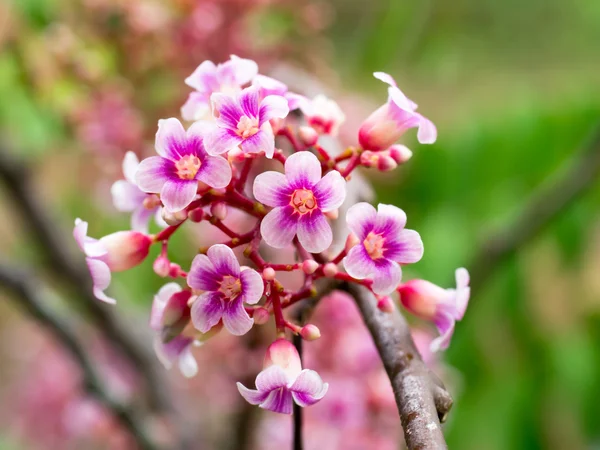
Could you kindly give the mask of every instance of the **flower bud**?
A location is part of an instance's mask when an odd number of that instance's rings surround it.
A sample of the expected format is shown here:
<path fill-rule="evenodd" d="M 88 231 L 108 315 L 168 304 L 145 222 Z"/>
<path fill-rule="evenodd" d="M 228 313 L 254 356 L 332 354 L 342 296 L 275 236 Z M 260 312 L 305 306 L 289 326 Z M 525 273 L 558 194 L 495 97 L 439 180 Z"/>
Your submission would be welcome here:
<path fill-rule="evenodd" d="M 298 130 L 298 135 L 299 139 L 305 146 L 309 147 L 314 146 L 317 142 L 319 137 L 318 133 L 314 128 L 307 126 L 301 126 Z"/>
<path fill-rule="evenodd" d="M 122 271 L 127 270 L 140 264 L 148 255 L 150 246 L 152 242 L 149 236 L 139 232 L 133 231 L 120 231 L 103 237 L 99 241 L 108 253 L 101 258 L 107 264 L 111 271 Z"/>
<path fill-rule="evenodd" d="M 393 113 L 389 101 L 375 111 L 364 121 L 359 130 L 359 141 L 362 148 L 366 150 L 378 151 L 386 149 L 395 143 L 405 132 L 406 128 L 399 125 L 394 119 Z"/>
<path fill-rule="evenodd" d="M 264 280 L 271 281 L 275 279 L 276 274 L 274 269 L 270 267 L 268 267 L 263 270 L 262 275 Z"/>
<path fill-rule="evenodd" d="M 326 277 L 334 277 L 339 271 L 337 265 L 333 263 L 326 263 L 323 268 L 323 272 Z"/>
<path fill-rule="evenodd" d="M 149 194 L 144 198 L 143 203 L 144 208 L 149 209 L 153 209 L 161 205 L 161 202 L 159 197 L 155 194 Z"/>
<path fill-rule="evenodd" d="M 305 260 L 302 264 L 302 269 L 304 273 L 308 275 L 312 274 L 316 271 L 319 266 L 319 265 L 316 261 L 312 260 Z"/>
<path fill-rule="evenodd" d="M 269 312 L 266 308 L 261 307 L 254 309 L 253 315 L 254 323 L 258 325 L 261 325 L 267 323 L 270 317 L 270 313 Z"/>
<path fill-rule="evenodd" d="M 410 160 L 413 154 L 411 150 L 407 147 L 403 145 L 394 145 L 390 147 L 387 151 L 392 159 L 393 158 L 395 162 L 399 165 L 403 164 Z"/>
<path fill-rule="evenodd" d="M 276 365 L 282 368 L 289 377 L 296 377 L 301 371 L 301 361 L 298 352 L 292 343 L 285 339 L 281 338 L 272 343 L 268 348 L 265 357 L 263 366 L 265 369 L 273 365 Z"/>
<path fill-rule="evenodd" d="M 174 226 L 179 224 L 184 221 L 187 217 L 187 211 L 185 210 L 174 212 L 168 212 L 164 207 L 161 211 L 161 216 L 166 223 L 170 226 Z"/>
<path fill-rule="evenodd" d="M 205 213 L 203 209 L 201 208 L 197 208 L 190 211 L 188 213 L 188 219 L 192 221 L 193 222 L 198 223 L 202 221 L 205 217 Z"/>
<path fill-rule="evenodd" d="M 170 277 L 175 278 L 179 277 L 179 276 L 181 272 L 181 267 L 179 264 L 171 262 L 169 271 L 169 275 Z"/>
<path fill-rule="evenodd" d="M 160 254 L 156 259 L 153 264 L 153 269 L 155 273 L 159 276 L 164 278 L 168 276 L 170 271 L 170 262 L 164 254 Z"/>
<path fill-rule="evenodd" d="M 379 155 L 377 153 L 370 151 L 366 150 L 368 151 L 363 151 L 360 156 L 360 164 L 366 167 L 376 167 L 379 159 Z"/>
<path fill-rule="evenodd" d="M 377 306 L 379 310 L 386 313 L 390 313 L 394 311 L 395 307 L 393 300 L 388 296 L 383 296 L 378 299 Z"/>
<path fill-rule="evenodd" d="M 436 313 L 438 304 L 443 301 L 448 295 L 446 290 L 428 281 L 419 279 L 412 280 L 402 285 L 398 288 L 402 305 L 411 313 L 425 320 L 434 320 Z"/>
<path fill-rule="evenodd" d="M 384 154 L 388 152 L 383 152 L 383 153 L 379 155 L 379 158 L 377 162 L 377 166 L 378 170 L 383 171 L 390 171 L 396 168 L 398 165 L 394 159 L 388 154 Z"/>
<path fill-rule="evenodd" d="M 347 237 L 345 244 L 345 249 L 347 253 L 348 251 L 359 243 L 359 239 L 354 233 L 350 233 Z"/>
<path fill-rule="evenodd" d="M 280 130 L 284 128 L 285 124 L 285 119 L 284 119 L 276 117 L 271 119 L 270 118 L 269 122 L 273 130 L 273 133 L 276 135 Z"/>
<path fill-rule="evenodd" d="M 321 335 L 320 331 L 318 327 L 312 324 L 307 324 L 301 329 L 300 334 L 302 338 L 308 341 L 312 341 L 318 339 Z"/>
<path fill-rule="evenodd" d="M 326 217 L 332 220 L 336 220 L 339 216 L 339 209 L 335 209 L 324 213 Z"/>
<path fill-rule="evenodd" d="M 230 163 L 239 162 L 243 162 L 246 158 L 245 154 L 243 152 L 239 147 L 235 147 L 234 149 L 230 150 L 227 154 L 228 159 Z"/>
<path fill-rule="evenodd" d="M 222 221 L 223 219 L 224 221 L 227 216 L 227 207 L 225 203 L 223 202 L 216 202 L 211 205 L 211 214 L 218 219 Z"/>

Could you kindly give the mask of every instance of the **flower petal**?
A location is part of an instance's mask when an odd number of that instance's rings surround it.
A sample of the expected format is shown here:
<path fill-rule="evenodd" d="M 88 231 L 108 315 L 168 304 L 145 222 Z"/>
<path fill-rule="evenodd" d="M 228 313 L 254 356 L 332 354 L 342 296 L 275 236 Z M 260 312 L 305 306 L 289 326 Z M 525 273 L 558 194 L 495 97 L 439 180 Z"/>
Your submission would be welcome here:
<path fill-rule="evenodd" d="M 334 170 L 325 175 L 315 186 L 313 190 L 315 196 L 320 210 L 326 212 L 339 208 L 344 202 L 346 195 L 346 181 L 338 171 Z"/>
<path fill-rule="evenodd" d="M 432 144 L 436 141 L 437 137 L 437 130 L 434 124 L 430 120 L 419 114 L 420 121 L 418 130 L 417 135 L 418 141 L 422 144 Z"/>
<path fill-rule="evenodd" d="M 242 138 L 233 131 L 225 128 L 216 128 L 205 137 L 204 146 L 208 154 L 214 156 L 222 154 L 235 148 L 242 142 Z"/>
<path fill-rule="evenodd" d="M 402 271 L 399 265 L 395 262 L 387 260 L 379 260 L 375 262 L 376 267 L 373 278 L 373 283 L 372 288 L 373 292 L 379 295 L 387 295 L 394 291 L 401 281 L 402 275 Z"/>
<path fill-rule="evenodd" d="M 373 230 L 375 226 L 377 217 L 377 212 L 371 204 L 364 202 L 356 204 L 349 208 L 346 214 L 346 221 L 349 228 L 362 242 L 370 232 Z"/>
<path fill-rule="evenodd" d="M 242 286 L 243 301 L 248 304 L 256 304 L 261 298 L 264 292 L 264 285 L 263 280 L 260 274 L 254 270 L 249 268 L 241 271 L 240 278 Z"/>
<path fill-rule="evenodd" d="M 220 93 L 214 93 L 211 97 L 212 108 L 213 110 L 213 115 L 216 119 L 218 126 L 230 129 L 236 130 L 241 117 L 245 114 L 235 99 L 228 95 Z"/>
<path fill-rule="evenodd" d="M 259 405 L 259 407 L 267 410 L 279 413 L 286 414 L 292 414 L 293 403 L 292 396 L 289 390 L 282 388 L 271 392 L 265 401 Z"/>
<path fill-rule="evenodd" d="M 441 313 L 436 317 L 435 322 L 437 328 L 440 334 L 440 336 L 433 340 L 430 345 L 430 349 L 432 352 L 436 352 L 447 349 L 449 345 L 454 332 L 455 325 L 455 321 L 453 317 L 449 314 Z"/>
<path fill-rule="evenodd" d="M 236 383 L 239 392 L 245 400 L 249 403 L 253 405 L 258 405 L 264 401 L 265 401 L 270 392 L 264 392 L 252 389 L 249 389 L 239 382 Z"/>
<path fill-rule="evenodd" d="M 92 279 L 94 296 L 98 299 L 107 303 L 112 304 L 116 303 L 115 299 L 107 296 L 103 291 L 110 285 L 111 279 L 111 273 L 107 264 L 102 261 L 90 258 L 86 258 L 86 262 Z"/>
<path fill-rule="evenodd" d="M 382 204 L 380 203 L 377 209 L 377 217 L 374 229 L 374 233 L 383 233 L 385 238 L 393 237 L 403 229 L 406 224 L 407 218 L 405 212 L 401 209 L 393 205 Z"/>
<path fill-rule="evenodd" d="M 131 212 L 141 205 L 146 196 L 146 194 L 137 187 L 137 185 L 125 180 L 117 180 L 111 187 L 111 194 L 114 206 L 118 210 L 122 212 Z"/>
<path fill-rule="evenodd" d="M 384 257 L 402 264 L 416 263 L 422 258 L 424 251 L 424 247 L 419 233 L 413 230 L 403 229 L 391 238 L 385 245 Z"/>
<path fill-rule="evenodd" d="M 363 245 L 362 244 L 358 244 L 351 249 L 343 260 L 344 267 L 347 273 L 354 278 L 359 279 L 363 279 L 369 277 L 375 270 L 375 264 L 371 257 L 367 253 Z"/>
<path fill-rule="evenodd" d="M 206 92 L 210 90 L 214 87 L 216 87 L 216 78 L 217 68 L 212 61 L 206 60 L 201 63 L 194 71 L 193 73 L 184 80 L 185 84 L 201 92 Z"/>
<path fill-rule="evenodd" d="M 469 278 L 469 274 L 466 268 L 458 268 L 455 273 L 457 286 L 455 296 L 455 302 L 457 313 L 455 316 L 456 320 L 461 320 L 463 317 L 465 312 L 468 305 L 470 295 Z"/>
<path fill-rule="evenodd" d="M 107 250 L 103 243 L 96 239 L 87 236 L 88 223 L 78 218 L 75 221 L 75 226 L 73 232 L 74 239 L 82 252 L 89 257 L 99 257 L 107 254 Z"/>
<path fill-rule="evenodd" d="M 311 214 L 306 214 L 299 219 L 297 231 L 299 242 L 308 252 L 315 253 L 319 253 L 326 250 L 331 245 L 333 237 L 331 227 L 322 212 L 318 210 L 314 210 Z"/>
<path fill-rule="evenodd" d="M 247 117 L 252 118 L 258 118 L 259 112 L 259 94 L 260 88 L 256 86 L 250 86 L 250 87 L 243 89 L 238 96 L 238 101 L 243 112 Z"/>
<path fill-rule="evenodd" d="M 288 183 L 287 178 L 281 173 L 273 171 L 268 171 L 258 175 L 254 180 L 253 189 L 254 197 L 260 202 L 271 207 L 284 206 L 289 204 L 291 192 Z"/>
<path fill-rule="evenodd" d="M 238 85 L 243 85 L 250 82 L 258 73 L 258 66 L 256 62 L 250 59 L 240 58 L 235 55 L 231 55 L 231 60 L 223 64 L 223 66 L 229 64 L 232 69 L 234 80 Z"/>
<path fill-rule="evenodd" d="M 413 113 L 416 106 L 399 88 L 395 86 L 388 87 L 388 94 L 391 101 L 399 108 L 404 111 L 408 113 Z"/>
<path fill-rule="evenodd" d="M 260 392 L 270 391 L 287 386 L 289 382 L 288 378 L 284 370 L 280 367 L 276 365 L 272 365 L 259 373 L 256 379 L 256 387 Z"/>
<path fill-rule="evenodd" d="M 300 151 L 289 156 L 285 163 L 285 173 L 290 185 L 296 188 L 306 188 L 310 189 L 320 181 L 322 172 L 320 163 L 315 155 L 308 151 Z"/>
<path fill-rule="evenodd" d="M 210 103 L 207 98 L 207 95 L 199 92 L 191 92 L 189 95 L 187 100 L 181 108 L 181 114 L 183 119 L 187 121 L 194 121 L 206 118 L 210 112 Z"/>
<path fill-rule="evenodd" d="M 397 85 L 395 81 L 392 76 L 384 72 L 375 72 L 374 71 L 373 76 L 383 82 L 391 86 L 396 87 Z"/>
<path fill-rule="evenodd" d="M 260 104 L 259 117 L 259 126 L 273 118 L 284 118 L 288 115 L 289 111 L 288 101 L 282 96 L 278 95 L 269 95 L 264 98 Z"/>
<path fill-rule="evenodd" d="M 137 168 L 139 164 L 139 160 L 135 153 L 131 151 L 127 151 L 125 155 L 122 164 L 122 169 L 125 179 L 131 183 L 135 185 L 135 175 Z"/>
<path fill-rule="evenodd" d="M 174 282 L 170 282 L 161 287 L 154 297 L 151 309 L 150 320 L 150 327 L 155 330 L 160 330 L 162 326 L 162 318 L 164 310 L 170 298 L 176 293 L 182 291 L 182 289 L 180 285 Z"/>
<path fill-rule="evenodd" d="M 188 274 L 187 281 L 188 285 L 193 289 L 207 291 L 215 291 L 219 289 L 219 282 L 221 281 L 221 277 L 217 272 L 214 265 L 208 256 L 200 254 L 195 257 L 192 262 L 191 268 Z"/>
<path fill-rule="evenodd" d="M 260 88 L 261 95 L 265 98 L 270 95 L 276 95 L 280 96 L 285 94 L 288 90 L 288 86 L 276 79 L 263 75 L 259 74 L 254 77 L 252 81 L 252 85 L 261 87 Z"/>
<path fill-rule="evenodd" d="M 242 297 L 239 297 L 231 301 L 225 302 L 225 307 L 222 318 L 224 327 L 233 335 L 240 336 L 246 334 L 252 327 L 254 321 L 245 310 Z"/>
<path fill-rule="evenodd" d="M 132 230 L 140 232 L 146 234 L 148 233 L 148 223 L 150 219 L 156 212 L 159 208 L 148 209 L 141 205 L 132 212 L 130 223 Z"/>
<path fill-rule="evenodd" d="M 168 212 L 176 212 L 184 209 L 193 201 L 196 195 L 198 187 L 198 183 L 196 180 L 168 179 L 165 183 L 160 193 L 161 200 Z"/>
<path fill-rule="evenodd" d="M 174 118 L 169 118 L 167 119 L 162 119 L 158 121 L 158 129 L 155 140 L 155 147 L 158 154 L 163 157 L 178 160 L 179 156 L 177 149 L 185 146 L 186 138 L 186 133 L 184 127 L 178 119 Z"/>
<path fill-rule="evenodd" d="M 174 170 L 174 166 L 172 162 L 164 158 L 158 156 L 155 156 L 144 159 L 138 166 L 135 177 L 136 183 L 140 190 L 150 193 L 160 193 L 166 181 L 176 176 Z"/>
<path fill-rule="evenodd" d="M 276 248 L 283 248 L 290 245 L 298 229 L 298 221 L 293 215 L 293 210 L 291 206 L 277 207 L 268 213 L 262 220 L 260 230 L 264 241 L 270 246 Z"/>
<path fill-rule="evenodd" d="M 257 153 L 264 152 L 266 157 L 270 159 L 274 154 L 274 135 L 271 128 L 269 124 L 265 124 L 269 126 L 265 126 L 252 136 L 243 140 L 241 144 L 241 148 L 244 153 Z"/>
<path fill-rule="evenodd" d="M 294 382 L 289 388 L 296 403 L 300 406 L 304 407 L 312 405 L 316 403 L 324 397 L 328 389 L 328 384 L 323 382 L 318 373 L 312 370 L 304 369 L 299 375 Z"/>
<path fill-rule="evenodd" d="M 224 188 L 231 182 L 232 174 L 231 165 L 225 158 L 218 156 L 207 156 L 202 162 L 202 164 L 196 176 L 198 180 L 214 188 Z"/>
<path fill-rule="evenodd" d="M 229 275 L 237 277 L 240 275 L 240 267 L 239 262 L 236 257 L 231 248 L 223 244 L 217 244 L 210 247 L 207 252 L 208 257 L 212 263 L 216 271 L 220 276 Z"/>
<path fill-rule="evenodd" d="M 192 305 L 190 314 L 194 327 L 203 333 L 207 332 L 220 321 L 223 316 L 224 306 L 220 294 L 213 292 L 208 292 L 199 296 Z"/>
<path fill-rule="evenodd" d="M 179 368 L 183 376 L 187 378 L 191 378 L 195 376 L 198 372 L 198 366 L 197 362 L 192 353 L 192 346 L 191 344 L 182 351 L 179 357 Z"/>

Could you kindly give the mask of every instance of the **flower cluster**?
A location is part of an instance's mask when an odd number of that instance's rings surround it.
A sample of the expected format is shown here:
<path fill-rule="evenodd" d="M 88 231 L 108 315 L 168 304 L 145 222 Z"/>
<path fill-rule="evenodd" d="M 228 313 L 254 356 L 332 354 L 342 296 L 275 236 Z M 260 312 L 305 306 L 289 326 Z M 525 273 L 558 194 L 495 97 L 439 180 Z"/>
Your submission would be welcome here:
<path fill-rule="evenodd" d="M 139 264 L 148 256 L 150 245 L 159 245 L 162 250 L 152 266 L 158 276 L 172 278 L 155 296 L 149 325 L 155 332 L 155 352 L 167 368 L 176 362 L 184 376 L 194 376 L 199 370 L 191 349 L 223 329 L 235 336 L 247 334 L 253 326 L 267 324 L 273 316 L 276 336 L 268 349 L 263 370 L 256 378 L 256 390 L 237 383 L 241 395 L 250 403 L 272 411 L 290 414 L 294 402 L 303 408 L 323 399 L 329 387 L 314 370 L 303 369 L 298 353 L 286 336 L 290 332 L 310 341 L 320 338 L 320 330 L 313 324 L 298 324 L 286 317 L 283 311 L 318 294 L 315 283 L 321 279 L 360 284 L 371 292 L 380 309 L 388 311 L 395 306 L 391 297 L 396 290 L 404 307 L 419 317 L 436 323 L 441 336 L 432 343 L 432 351 L 447 348 L 457 320 L 462 319 L 469 297 L 468 274 L 464 268 L 457 271 L 457 290 L 445 290 L 421 279 L 402 283 L 402 266 L 418 262 L 423 257 L 423 244 L 419 233 L 407 228 L 406 212 L 393 205 L 379 204 L 376 208 L 369 203 L 343 204 L 356 196 L 348 195 L 349 181 L 359 167 L 388 170 L 409 160 L 412 152 L 396 142 L 409 128 L 418 127 L 418 141 L 431 144 L 437 138 L 434 124 L 416 111 L 416 104 L 405 97 L 388 74 L 374 74 L 388 85 L 389 100 L 366 119 L 358 132 L 359 147 L 351 147 L 335 156 L 327 146 L 336 136 L 345 116 L 334 101 L 319 95 L 312 100 L 291 91 L 283 82 L 259 74 L 256 62 L 232 56 L 230 60 L 218 65 L 206 60 L 185 82 L 194 89 L 182 110 L 183 119 L 193 122 L 186 127 L 176 118 L 159 120 L 155 143 L 156 154 L 139 162 L 133 153 L 126 154 L 123 166 L 125 180 L 117 181 L 111 190 L 117 209 L 132 212 L 132 230 L 114 233 L 97 240 L 87 237 L 87 223 L 77 219 L 73 236 L 86 256 L 98 300 L 115 303 L 104 291 L 109 287 L 111 272 L 126 270 Z M 198 252 L 187 271 L 169 257 L 169 241 L 184 223 L 206 222 L 228 237 Z M 249 231 L 239 232 L 224 223 L 229 210 L 235 210 L 253 220 Z M 341 251 L 333 251 L 334 230 L 331 225 L 337 220 L 345 222 L 349 233 Z M 148 219 L 154 215 L 162 231 L 148 235 Z M 303 279 L 298 289 L 285 285 L 291 273 Z M 284 264 L 274 262 L 274 250 L 293 259 Z"/>

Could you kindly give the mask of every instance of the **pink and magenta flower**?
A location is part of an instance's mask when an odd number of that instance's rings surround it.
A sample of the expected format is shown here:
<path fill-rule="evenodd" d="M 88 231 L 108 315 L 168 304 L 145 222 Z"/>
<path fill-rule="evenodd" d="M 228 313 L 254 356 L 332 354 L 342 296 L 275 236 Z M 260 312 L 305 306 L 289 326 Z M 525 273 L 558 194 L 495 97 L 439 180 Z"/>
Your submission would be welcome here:
<path fill-rule="evenodd" d="M 308 124 L 320 134 L 324 134 L 333 136 L 337 136 L 340 126 L 345 120 L 345 116 L 336 102 L 322 95 L 318 95 L 311 100 L 306 98 L 299 103 L 299 107 L 303 114 Z"/>
<path fill-rule="evenodd" d="M 339 172 L 334 170 L 321 177 L 322 173 L 321 165 L 316 156 L 308 151 L 293 153 L 285 162 L 285 174 L 272 171 L 264 172 L 256 177 L 253 189 L 256 200 L 274 208 L 263 218 L 260 229 L 262 237 L 267 244 L 275 248 L 283 248 L 291 244 L 296 234 L 301 245 L 309 252 L 316 253 L 326 250 L 332 244 L 332 230 L 324 214 L 340 207 L 344 201 L 346 194 L 346 182 Z"/>
<path fill-rule="evenodd" d="M 302 369 L 299 355 L 292 343 L 284 339 L 279 339 L 269 346 L 265 360 L 264 370 L 259 373 L 255 381 L 256 389 L 248 389 L 238 381 L 237 386 L 240 393 L 250 404 L 257 405 L 261 408 L 283 414 L 292 414 L 293 401 L 301 407 L 313 405 L 322 399 L 327 392 L 328 386 L 314 370 Z"/>
<path fill-rule="evenodd" d="M 420 143 L 425 144 L 434 143 L 437 137 L 437 130 L 433 123 L 416 111 L 418 105 L 406 97 L 398 87 L 394 79 L 388 74 L 381 72 L 375 72 L 374 76 L 389 85 L 388 92 L 388 102 L 370 115 L 361 126 L 359 133 L 359 142 L 363 149 L 375 151 L 384 150 L 394 144 L 408 129 L 418 127 L 417 137 Z"/>
<path fill-rule="evenodd" d="M 124 271 L 139 265 L 148 255 L 152 241 L 148 235 L 134 231 L 122 231 L 110 234 L 98 240 L 87 236 L 88 223 L 78 218 L 75 222 L 73 234 L 76 242 L 86 256 L 86 262 L 92 278 L 94 295 L 100 300 L 110 303 L 116 303 L 115 299 L 107 296 L 104 291 L 110 285 L 111 277 L 111 271 Z"/>
<path fill-rule="evenodd" d="M 251 304 L 256 304 L 262 296 L 264 291 L 264 284 L 262 278 L 255 270 L 248 268 L 240 268 L 239 262 L 230 248 L 222 244 L 217 244 L 209 248 L 206 255 L 197 255 L 192 262 L 192 266 L 187 278 L 188 285 L 194 290 L 203 291 L 193 303 L 191 311 L 192 322 L 197 329 L 203 333 L 207 332 L 222 320 L 224 326 L 232 335 L 243 335 L 251 329 L 253 321 L 245 310 L 244 303 Z"/>
<path fill-rule="evenodd" d="M 250 82 L 256 75 L 258 71 L 258 66 L 254 61 L 247 59 L 243 59 L 236 56 L 232 55 L 229 61 L 216 65 L 211 61 L 205 61 L 184 81 L 187 85 L 195 89 L 189 96 L 181 110 L 183 119 L 190 121 L 205 119 L 210 112 L 210 98 L 213 93 L 218 92 L 235 94 L 241 90 L 242 86 Z"/>
<path fill-rule="evenodd" d="M 178 120 L 174 118 L 159 121 L 155 144 L 157 153 L 161 156 L 153 156 L 142 161 L 137 169 L 135 180 L 140 189 L 149 193 L 158 193 L 165 207 L 168 212 L 176 212 L 185 208 L 193 201 L 196 196 L 199 180 L 212 188 L 225 188 L 232 179 L 232 171 L 229 163 L 224 157 L 208 155 L 205 149 L 205 135 L 214 126 L 207 122 L 197 121 L 186 131 Z"/>
<path fill-rule="evenodd" d="M 284 97 L 277 95 L 271 95 L 261 98 L 259 86 L 252 86 L 242 90 L 236 97 L 220 93 L 212 94 L 213 113 L 216 118 L 217 127 L 207 135 L 205 144 L 208 152 L 213 155 L 223 154 L 238 147 L 245 153 L 257 153 L 264 152 L 267 158 L 272 158 L 274 153 L 274 132 L 268 120 L 276 118 L 285 118 L 289 111 L 288 102 Z"/>
<path fill-rule="evenodd" d="M 397 287 L 401 280 L 402 274 L 400 264 L 415 263 L 421 259 L 424 251 L 421 237 L 416 231 L 405 229 L 407 218 L 403 210 L 391 205 L 379 204 L 377 211 L 372 205 L 362 202 L 351 207 L 347 212 L 346 219 L 349 228 L 358 238 L 359 243 L 353 247 L 343 261 L 344 266 L 348 274 L 357 279 L 373 278 L 372 291 L 380 295 L 388 295 Z"/>
<path fill-rule="evenodd" d="M 469 277 L 468 270 L 459 267 L 456 271 L 456 289 L 444 289 L 428 281 L 419 279 L 406 282 L 398 288 L 401 302 L 405 308 L 413 314 L 426 320 L 433 321 L 438 329 L 440 336 L 433 340 L 430 347 L 432 352 L 442 350 L 448 347 L 455 328 L 455 322 L 462 319 L 465 313 L 470 296 Z"/>
<path fill-rule="evenodd" d="M 276 95 L 284 97 L 288 102 L 289 111 L 292 111 L 299 108 L 301 102 L 305 100 L 305 97 L 289 91 L 287 85 L 277 79 L 259 74 L 252 80 L 252 85 L 259 87 L 260 98 L 264 98 L 270 95 Z"/>

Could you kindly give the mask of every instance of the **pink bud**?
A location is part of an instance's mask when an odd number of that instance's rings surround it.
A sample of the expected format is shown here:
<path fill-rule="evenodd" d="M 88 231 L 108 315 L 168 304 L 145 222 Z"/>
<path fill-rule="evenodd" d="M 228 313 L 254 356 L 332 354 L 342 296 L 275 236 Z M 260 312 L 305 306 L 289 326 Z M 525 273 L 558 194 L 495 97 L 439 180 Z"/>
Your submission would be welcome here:
<path fill-rule="evenodd" d="M 282 368 L 291 379 L 293 379 L 302 371 L 300 357 L 294 345 L 288 340 L 281 338 L 272 343 L 268 348 L 265 357 L 263 367 L 267 368 L 273 365 L 276 365 Z"/>
<path fill-rule="evenodd" d="M 235 148 L 229 151 L 227 155 L 230 162 L 242 162 L 244 161 L 246 157 L 242 150 L 238 147 L 235 147 Z"/>
<path fill-rule="evenodd" d="M 175 278 L 179 277 L 179 276 L 181 272 L 181 267 L 180 265 L 175 263 L 171 263 L 170 265 L 169 274 L 170 277 Z"/>
<path fill-rule="evenodd" d="M 222 221 L 223 219 L 224 221 L 227 216 L 227 207 L 225 203 L 223 202 L 216 202 L 211 205 L 211 214 L 218 219 Z"/>
<path fill-rule="evenodd" d="M 155 194 L 149 194 L 144 198 L 143 203 L 144 208 L 149 209 L 153 209 L 161 205 L 161 202 L 159 197 Z"/>
<path fill-rule="evenodd" d="M 304 273 L 308 275 L 312 274 L 318 269 L 319 265 L 316 261 L 312 260 L 305 260 L 302 264 L 302 269 Z"/>
<path fill-rule="evenodd" d="M 410 160 L 413 154 L 411 150 L 406 147 L 406 146 L 397 144 L 399 145 L 394 145 L 390 147 L 387 151 L 397 164 L 403 164 Z"/>
<path fill-rule="evenodd" d="M 161 253 L 156 259 L 153 264 L 153 269 L 155 273 L 159 276 L 164 278 L 168 276 L 170 271 L 170 262 L 166 256 Z"/>
<path fill-rule="evenodd" d="M 318 339 L 321 335 L 320 331 L 318 327 L 312 324 L 307 324 L 301 329 L 300 334 L 302 338 L 308 341 L 312 341 Z"/>
<path fill-rule="evenodd" d="M 323 268 L 323 272 L 326 277 L 334 277 L 339 271 L 337 265 L 333 263 L 326 263 Z"/>
<path fill-rule="evenodd" d="M 150 246 L 152 242 L 149 236 L 139 232 L 133 231 L 121 231 L 105 236 L 99 240 L 108 253 L 102 258 L 112 271 L 122 271 L 127 270 L 140 264 L 148 255 Z"/>
<path fill-rule="evenodd" d="M 393 300 L 389 296 L 385 296 L 378 299 L 377 308 L 383 312 L 390 313 L 394 311 L 395 307 Z"/>
<path fill-rule="evenodd" d="M 359 243 L 359 239 L 354 233 L 350 233 L 347 238 L 345 244 L 345 250 L 348 251 Z"/>
<path fill-rule="evenodd" d="M 185 210 L 174 212 L 168 212 L 164 207 L 161 211 L 161 215 L 163 219 L 168 225 L 173 226 L 177 225 L 184 221 L 187 217 L 187 211 Z"/>
<path fill-rule="evenodd" d="M 285 125 L 285 119 L 279 118 L 273 118 L 269 121 L 274 133 L 275 134 L 277 134 Z"/>
<path fill-rule="evenodd" d="M 274 269 L 270 267 L 268 267 L 263 270 L 262 275 L 265 280 L 271 281 L 275 279 L 276 274 Z"/>
<path fill-rule="evenodd" d="M 253 315 L 254 323 L 258 325 L 261 325 L 267 323 L 270 317 L 270 313 L 269 312 L 266 308 L 261 307 L 254 309 Z"/>
<path fill-rule="evenodd" d="M 428 281 L 419 279 L 412 280 L 402 285 L 398 288 L 402 305 L 411 313 L 426 320 L 434 320 L 436 313 L 438 304 L 446 299 L 448 295 L 446 290 Z"/>
<path fill-rule="evenodd" d="M 183 291 L 177 292 L 172 295 L 167 302 L 163 311 L 162 320 L 162 326 L 167 327 L 173 326 L 185 318 L 185 325 L 189 316 L 190 309 L 187 303 L 191 296 L 191 292 L 184 289 Z"/>
<path fill-rule="evenodd" d="M 298 136 L 300 140 L 305 146 L 309 147 L 313 146 L 317 143 L 319 135 L 315 129 L 311 127 L 307 126 L 301 126 L 298 130 Z"/>
<path fill-rule="evenodd" d="M 336 208 L 336 209 L 326 212 L 325 215 L 328 218 L 332 220 L 336 220 L 339 216 L 339 209 Z"/>
<path fill-rule="evenodd" d="M 385 152 L 381 154 L 378 160 L 377 165 L 378 170 L 383 171 L 390 171 L 396 168 L 398 165 L 394 159 Z"/>
<path fill-rule="evenodd" d="M 375 151 L 385 150 L 396 142 L 406 131 L 406 127 L 402 126 L 394 119 L 394 114 L 390 107 L 389 101 L 375 111 L 364 121 L 359 130 L 359 142 L 363 149 Z"/>
<path fill-rule="evenodd" d="M 188 213 L 188 219 L 192 221 L 193 222 L 198 223 L 202 221 L 205 217 L 205 213 L 203 209 L 201 208 L 196 208 L 189 212 Z"/>
<path fill-rule="evenodd" d="M 376 153 L 366 150 L 368 151 L 363 151 L 360 156 L 360 164 L 366 167 L 376 167 L 379 159 L 379 155 Z"/>

